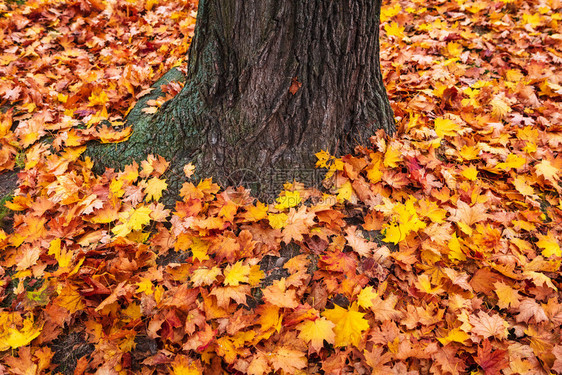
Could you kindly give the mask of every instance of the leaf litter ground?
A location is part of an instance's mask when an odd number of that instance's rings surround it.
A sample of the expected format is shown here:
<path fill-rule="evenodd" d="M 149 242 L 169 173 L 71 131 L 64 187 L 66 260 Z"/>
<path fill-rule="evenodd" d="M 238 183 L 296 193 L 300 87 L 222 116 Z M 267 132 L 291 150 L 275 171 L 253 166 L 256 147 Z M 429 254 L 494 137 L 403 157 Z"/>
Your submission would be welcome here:
<path fill-rule="evenodd" d="M 0 3 L 0 101 L 0 172 L 19 171 L 18 189 L 6 205 L 13 213 L 13 222 L 0 231 L 0 373 L 35 374 L 50 372 L 116 374 L 138 373 L 357 374 L 433 373 L 537 374 L 562 373 L 561 173 L 562 117 L 562 3 L 558 0 L 524 1 L 392 1 L 382 7 L 381 66 L 400 130 L 394 139 L 376 133 L 371 143 L 340 159 L 319 151 L 317 167 L 327 169 L 323 192 L 292 181 L 270 206 L 257 201 L 244 188 L 221 188 L 209 180 L 191 181 L 192 168 L 187 166 L 181 201 L 171 210 L 160 204 L 167 162 L 157 156 L 99 176 L 92 174 L 92 161 L 80 157 L 87 141 L 122 142 L 130 133 L 121 120 L 152 82 L 173 66 L 183 66 L 196 16 L 196 4 L 185 1 L 29 1 L 23 4 Z M 171 84 L 163 90 L 167 96 L 150 102 L 151 112 L 182 88 Z"/>

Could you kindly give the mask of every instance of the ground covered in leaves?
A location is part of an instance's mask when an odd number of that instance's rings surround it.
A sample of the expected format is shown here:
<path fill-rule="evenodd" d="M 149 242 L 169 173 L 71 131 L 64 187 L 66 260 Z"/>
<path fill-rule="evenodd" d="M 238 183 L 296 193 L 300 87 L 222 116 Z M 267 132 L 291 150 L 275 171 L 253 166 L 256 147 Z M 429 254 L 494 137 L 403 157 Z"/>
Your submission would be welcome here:
<path fill-rule="evenodd" d="M 160 204 L 167 162 L 157 156 L 119 171 L 93 175 L 91 161 L 81 157 L 87 141 L 120 142 L 131 132 L 121 122 L 128 109 L 158 77 L 174 65 L 183 66 L 196 16 L 196 5 L 187 1 L 96 0 L 3 2 L 0 6 L 0 180 L 18 170 L 19 186 L 0 214 L 11 217 L 0 230 L 0 374 L 68 373 L 277 374 L 389 374 L 428 373 L 537 374 L 562 373 L 561 173 L 562 165 L 562 2 L 558 0 L 447 1 L 393 0 L 384 5 L 381 18 L 382 68 L 400 130 L 392 140 L 379 133 L 353 154 L 338 159 L 319 151 L 318 166 L 327 170 L 324 192 L 289 182 L 275 204 L 265 205 L 241 188 L 221 188 L 209 180 L 191 181 L 192 168 L 188 165 L 180 202 L 171 210 Z M 165 87 L 168 98 L 180 88 Z M 154 111 L 166 98 L 150 103 Z"/>

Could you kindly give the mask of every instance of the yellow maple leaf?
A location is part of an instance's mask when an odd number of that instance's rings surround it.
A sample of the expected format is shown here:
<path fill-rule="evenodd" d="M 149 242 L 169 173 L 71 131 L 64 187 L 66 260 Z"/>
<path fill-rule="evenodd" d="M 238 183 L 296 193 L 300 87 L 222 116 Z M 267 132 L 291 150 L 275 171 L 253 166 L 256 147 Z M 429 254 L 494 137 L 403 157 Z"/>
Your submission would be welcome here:
<path fill-rule="evenodd" d="M 260 284 L 262 279 L 265 277 L 265 273 L 261 270 L 260 266 L 256 264 L 256 265 L 251 266 L 250 273 L 248 278 L 248 282 L 252 287 L 256 287 Z"/>
<path fill-rule="evenodd" d="M 136 209 L 132 208 L 128 211 L 120 213 L 119 216 L 121 223 L 112 228 L 112 232 L 118 236 L 124 237 L 132 231 L 141 231 L 143 226 L 149 224 L 151 220 L 150 215 L 152 211 L 149 207 L 142 206 Z"/>
<path fill-rule="evenodd" d="M 402 161 L 402 151 L 398 148 L 392 147 L 394 146 L 389 146 L 386 151 L 384 155 L 383 165 L 386 167 L 395 168 L 397 167 L 399 162 Z"/>
<path fill-rule="evenodd" d="M 462 176 L 468 179 L 468 180 L 475 181 L 477 178 L 478 171 L 475 166 L 471 166 L 463 169 L 462 173 L 461 171 Z"/>
<path fill-rule="evenodd" d="M 513 179 L 512 183 L 516 190 L 523 195 L 530 196 L 534 195 L 535 193 L 533 187 L 528 184 L 528 180 L 526 177 L 522 176 L 517 176 Z"/>
<path fill-rule="evenodd" d="M 417 280 L 413 284 L 421 291 L 425 293 L 433 295 L 442 293 L 444 291 L 440 286 L 432 287 L 430 278 L 427 274 L 423 274 L 419 276 L 418 276 Z"/>
<path fill-rule="evenodd" d="M 383 175 L 382 166 L 383 163 L 382 158 L 382 153 L 371 153 L 370 158 L 371 156 L 371 161 L 369 165 L 366 169 L 368 179 L 372 183 L 376 183 L 381 181 Z"/>
<path fill-rule="evenodd" d="M 448 255 L 449 259 L 455 262 L 459 260 L 462 261 L 466 260 L 466 257 L 463 251 L 462 252 L 461 244 L 456 234 L 457 233 L 454 233 L 448 243 L 449 252 Z"/>
<path fill-rule="evenodd" d="M 470 336 L 470 335 L 458 328 L 453 328 L 448 332 L 447 336 L 439 338 L 438 337 L 438 341 L 443 345 L 446 345 L 451 342 L 457 342 L 462 343 L 471 337 Z"/>
<path fill-rule="evenodd" d="M 324 339 L 330 344 L 335 344 L 335 334 L 334 330 L 335 324 L 324 317 L 321 317 L 313 321 L 307 320 L 300 324 L 297 328 L 300 332 L 298 337 L 309 343 L 314 350 L 318 352 L 323 346 Z"/>
<path fill-rule="evenodd" d="M 116 236 L 121 237 L 126 237 L 131 231 L 127 224 L 123 223 L 121 224 L 117 224 L 114 228 L 113 226 L 112 231 Z"/>
<path fill-rule="evenodd" d="M 344 202 L 345 200 L 349 200 L 352 196 L 353 192 L 353 188 L 351 183 L 348 179 L 338 190 L 337 199 L 338 202 Z"/>
<path fill-rule="evenodd" d="M 559 169 L 555 166 L 547 159 L 543 159 L 541 162 L 535 165 L 535 170 L 538 176 L 543 176 L 547 180 L 554 183 L 556 180 L 560 179 L 560 173 Z"/>
<path fill-rule="evenodd" d="M 224 271 L 225 278 L 224 281 L 224 285 L 229 286 L 237 286 L 241 283 L 248 283 L 249 279 L 250 271 L 251 267 L 248 265 L 244 265 L 241 260 L 233 265 L 228 265 Z"/>
<path fill-rule="evenodd" d="M 562 251 L 557 241 L 554 237 L 550 231 L 549 231 L 547 235 L 538 234 L 539 241 L 537 242 L 537 246 L 542 249 L 542 254 L 547 258 L 552 256 L 561 257 L 562 255 Z"/>
<path fill-rule="evenodd" d="M 65 285 L 59 293 L 55 300 L 56 304 L 66 309 L 72 314 L 80 310 L 84 309 L 85 306 L 82 301 L 82 297 L 78 291 L 78 288 L 70 285 Z"/>
<path fill-rule="evenodd" d="M 191 275 L 191 280 L 195 287 L 211 285 L 215 281 L 218 276 L 222 274 L 222 270 L 216 266 L 211 268 L 200 268 L 193 271 Z"/>
<path fill-rule="evenodd" d="M 186 356 L 182 355 L 176 355 L 173 362 L 171 364 L 172 366 L 169 372 L 174 375 L 201 375 L 202 373 L 197 367 L 193 360 Z"/>
<path fill-rule="evenodd" d="M 489 104 L 492 106 L 492 115 L 499 119 L 503 118 L 506 114 L 511 112 L 512 111 L 511 107 L 505 100 L 498 96 L 497 96 L 491 100 Z"/>
<path fill-rule="evenodd" d="M 464 145 L 459 152 L 459 155 L 465 160 L 473 160 L 478 159 L 478 156 L 480 152 L 480 148 L 477 146 L 470 146 Z"/>
<path fill-rule="evenodd" d="M 328 153 L 327 151 L 322 150 L 314 155 L 319 159 L 316 163 L 316 167 L 325 168 L 329 170 L 326 175 L 326 178 L 330 178 L 335 172 L 343 170 L 344 164 L 340 158 L 336 158 Z"/>
<path fill-rule="evenodd" d="M 385 236 L 382 241 L 396 244 L 405 239 L 407 234 L 407 230 L 400 224 L 395 221 L 387 223 L 383 226 L 383 232 Z"/>
<path fill-rule="evenodd" d="M 327 151 L 321 150 L 321 151 L 316 153 L 315 155 L 317 158 L 316 167 L 324 168 L 328 168 L 328 163 L 331 157 L 331 156 Z"/>
<path fill-rule="evenodd" d="M 126 223 L 133 230 L 142 230 L 142 226 L 149 224 L 151 220 L 150 217 L 150 213 L 153 211 L 148 207 L 141 206 L 140 208 L 134 209 L 130 211 L 128 219 Z"/>
<path fill-rule="evenodd" d="M 210 245 L 211 244 L 207 241 L 203 240 L 198 237 L 194 237 L 196 238 L 192 238 L 192 242 L 190 246 L 193 256 L 193 258 L 198 260 L 202 262 L 209 259 L 208 252 Z"/>
<path fill-rule="evenodd" d="M 138 288 L 135 293 L 143 293 L 143 292 L 147 295 L 152 295 L 154 292 L 152 280 L 148 278 L 142 278 L 141 281 L 135 284 Z"/>
<path fill-rule="evenodd" d="M 70 266 L 72 262 L 73 255 L 72 251 L 66 250 L 61 248 L 61 240 L 62 239 L 58 238 L 51 241 L 48 253 L 50 255 L 54 255 L 54 256 L 58 263 L 60 268 L 64 269 Z"/>
<path fill-rule="evenodd" d="M 363 308 L 367 309 L 371 308 L 374 304 L 373 305 L 373 300 L 378 297 L 378 292 L 374 291 L 372 286 L 368 286 L 361 290 L 361 291 L 358 296 L 357 301 L 358 305 Z"/>
<path fill-rule="evenodd" d="M 263 219 L 268 216 L 267 215 L 268 207 L 263 203 L 258 201 L 255 206 L 248 206 L 246 207 L 247 211 L 244 215 L 244 219 L 251 221 L 258 221 Z"/>
<path fill-rule="evenodd" d="M 460 44 L 456 42 L 449 42 L 447 45 L 446 51 L 449 57 L 453 58 L 458 57 L 460 56 L 463 51 L 463 46 Z"/>
<path fill-rule="evenodd" d="M 159 179 L 153 176 L 147 183 L 145 190 L 146 194 L 147 194 L 145 199 L 147 203 L 148 202 L 153 199 L 157 202 L 161 197 L 163 192 L 168 186 L 165 179 Z"/>
<path fill-rule="evenodd" d="M 542 16 L 538 13 L 531 14 L 527 13 L 524 13 L 522 18 L 524 24 L 532 26 L 534 28 L 541 25 L 542 23 Z"/>
<path fill-rule="evenodd" d="M 299 191 L 283 191 L 279 197 L 277 199 L 278 204 L 275 207 L 276 209 L 281 210 L 288 208 L 297 206 L 301 201 L 301 197 Z"/>
<path fill-rule="evenodd" d="M 385 22 L 394 16 L 400 13 L 402 9 L 400 4 L 393 4 L 395 5 L 391 7 L 389 6 L 384 6 L 381 8 L 381 12 L 380 19 L 381 24 Z"/>
<path fill-rule="evenodd" d="M 27 345 L 41 333 L 43 325 L 35 325 L 33 318 L 24 319 L 20 327 L 12 323 L 15 321 L 22 320 L 13 316 L 17 313 L 9 313 L 4 315 L 0 319 L 3 324 L 0 328 L 0 351 L 3 351 L 20 347 Z"/>
<path fill-rule="evenodd" d="M 497 306 L 504 309 L 511 307 L 517 308 L 520 302 L 519 293 L 508 285 L 499 281 L 494 283 L 494 291 L 498 297 L 498 301 Z"/>
<path fill-rule="evenodd" d="M 334 345 L 340 347 L 351 345 L 359 346 L 362 338 L 362 332 L 367 330 L 370 328 L 369 323 L 364 317 L 365 314 L 358 312 L 358 307 L 357 303 L 353 303 L 347 310 L 337 305 L 334 306 L 334 309 L 327 309 L 321 314 L 335 324 L 334 330 L 336 337 L 335 335 Z"/>
<path fill-rule="evenodd" d="M 445 136 L 453 136 L 457 135 L 458 131 L 460 130 L 460 126 L 451 120 L 443 118 L 436 118 L 434 124 L 434 128 L 436 133 L 439 138 L 443 138 Z"/>
<path fill-rule="evenodd" d="M 405 36 L 404 32 L 405 28 L 401 26 L 399 26 L 396 22 L 392 22 L 385 25 L 384 28 L 388 36 L 394 36 L 401 40 L 402 38 L 403 40 Z"/>
<path fill-rule="evenodd" d="M 525 165 L 527 160 L 523 157 L 515 154 L 510 154 L 506 156 L 506 161 L 502 163 L 498 163 L 496 166 L 501 169 L 506 170 L 513 169 L 517 169 Z"/>
<path fill-rule="evenodd" d="M 113 194 L 116 197 L 120 197 L 125 193 L 123 188 L 124 182 L 123 180 L 118 179 L 116 180 L 112 180 L 110 184 L 110 190 Z"/>
<path fill-rule="evenodd" d="M 224 218 L 226 222 L 227 221 L 232 221 L 238 209 L 238 205 L 232 201 L 227 201 L 221 208 L 219 212 L 218 216 Z"/>
<path fill-rule="evenodd" d="M 286 226 L 287 224 L 288 215 L 284 213 L 275 214 L 269 213 L 268 216 L 267 216 L 271 227 L 275 229 L 280 229 Z"/>
<path fill-rule="evenodd" d="M 105 105 L 108 101 L 109 99 L 107 94 L 103 91 L 98 91 L 100 92 L 92 92 L 92 94 L 88 97 L 89 102 L 88 106 Z"/>

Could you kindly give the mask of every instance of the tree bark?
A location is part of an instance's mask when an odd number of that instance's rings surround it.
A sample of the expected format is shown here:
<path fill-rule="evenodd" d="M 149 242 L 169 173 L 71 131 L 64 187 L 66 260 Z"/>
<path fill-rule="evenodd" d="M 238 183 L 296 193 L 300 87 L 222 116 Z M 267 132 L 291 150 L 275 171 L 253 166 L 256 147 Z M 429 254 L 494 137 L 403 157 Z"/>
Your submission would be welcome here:
<path fill-rule="evenodd" d="M 368 139 L 378 128 L 392 134 L 395 129 L 393 114 L 383 84 L 379 61 L 379 19 L 381 0 L 283 0 L 201 0 L 194 38 L 189 52 L 188 75 L 184 88 L 174 99 L 165 103 L 157 113 L 149 118 L 141 114 L 142 102 L 129 115 L 128 121 L 134 125 L 130 140 L 121 144 L 92 148 L 90 154 L 103 166 L 123 166 L 133 159 L 141 160 L 151 153 L 161 155 L 172 162 L 171 175 L 178 174 L 184 164 L 191 162 L 197 165 L 200 177 L 211 176 L 221 184 L 228 185 L 249 184 L 257 194 L 272 193 L 286 181 L 295 177 L 301 180 L 316 179 L 313 169 L 316 151 L 327 150 L 334 154 L 347 154 L 358 144 L 368 144 Z"/>

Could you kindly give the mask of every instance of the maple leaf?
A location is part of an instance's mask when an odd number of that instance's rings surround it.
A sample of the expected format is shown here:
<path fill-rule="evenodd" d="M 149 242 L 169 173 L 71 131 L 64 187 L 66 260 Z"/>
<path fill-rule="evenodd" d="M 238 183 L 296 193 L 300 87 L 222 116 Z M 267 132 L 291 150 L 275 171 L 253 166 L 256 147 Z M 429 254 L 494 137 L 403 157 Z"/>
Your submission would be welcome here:
<path fill-rule="evenodd" d="M 263 219 L 267 217 L 268 208 L 265 204 L 261 202 L 257 202 L 255 206 L 254 205 L 248 206 L 245 207 L 247 211 L 243 216 L 245 220 L 250 221 L 258 221 Z"/>
<path fill-rule="evenodd" d="M 194 361 L 188 357 L 183 355 L 177 355 L 174 360 L 171 364 L 172 368 L 170 373 L 174 375 L 201 375 L 202 373 L 200 369 L 199 369 Z"/>
<path fill-rule="evenodd" d="M 313 350 L 319 352 L 323 345 L 324 340 L 330 344 L 335 344 L 335 334 L 334 330 L 335 324 L 324 317 L 320 317 L 313 321 L 307 320 L 296 327 L 300 332 L 298 337 L 310 344 Z"/>
<path fill-rule="evenodd" d="M 142 278 L 141 281 L 136 283 L 136 286 L 139 288 L 134 292 L 139 293 L 144 293 L 147 295 L 152 295 L 154 292 L 152 280 L 151 280 L 147 278 Z"/>
<path fill-rule="evenodd" d="M 423 274 L 419 276 L 418 276 L 416 281 L 415 282 L 416 287 L 421 291 L 425 293 L 433 295 L 441 293 L 445 291 L 439 286 L 433 287 L 431 286 L 431 282 L 428 275 L 427 274 Z"/>
<path fill-rule="evenodd" d="M 386 32 L 389 36 L 393 36 L 400 40 L 404 39 L 405 35 L 404 34 L 404 27 L 400 26 L 395 22 L 391 22 L 391 23 L 386 24 L 384 28 Z"/>
<path fill-rule="evenodd" d="M 459 125 L 449 119 L 441 118 L 435 118 L 435 129 L 436 133 L 439 138 L 443 138 L 445 136 L 455 136 L 460 129 Z"/>
<path fill-rule="evenodd" d="M 195 166 L 191 163 L 187 163 L 183 168 L 184 173 L 187 178 L 189 178 L 193 175 L 195 170 Z"/>
<path fill-rule="evenodd" d="M 240 286 L 219 287 L 215 287 L 210 293 L 210 295 L 214 295 L 217 299 L 217 305 L 222 308 L 226 308 L 230 303 L 230 299 L 234 300 L 238 304 L 246 304 L 246 299 L 248 294 L 250 294 L 250 285 L 238 285 Z"/>
<path fill-rule="evenodd" d="M 301 199 L 300 192 L 298 191 L 283 191 L 277 199 L 278 204 L 275 207 L 276 209 L 281 210 L 299 205 L 301 203 Z"/>
<path fill-rule="evenodd" d="M 189 248 L 192 252 L 193 258 L 200 261 L 204 261 L 209 259 L 208 253 L 211 245 L 209 242 L 198 237 L 196 237 L 191 239 L 191 244 L 190 242 Z"/>
<path fill-rule="evenodd" d="M 387 320 L 397 319 L 401 317 L 403 313 L 395 308 L 398 301 L 398 296 L 394 294 L 387 295 L 384 300 L 380 295 L 373 300 L 372 299 L 373 304 L 370 308 L 374 315 L 376 320 L 383 322 Z"/>
<path fill-rule="evenodd" d="M 21 319 L 18 313 L 12 313 L 2 312 L 0 315 L 0 351 L 6 351 L 4 350 L 15 349 L 27 345 L 37 337 L 38 337 L 43 328 L 43 324 L 36 325 L 32 317 L 25 319 Z M 14 322 L 19 322 L 15 324 Z"/>
<path fill-rule="evenodd" d="M 264 300 L 276 306 L 281 307 L 292 308 L 296 308 L 299 304 L 296 298 L 296 291 L 293 289 L 287 289 L 286 284 L 286 278 L 282 278 L 279 280 L 275 280 L 272 285 L 268 286 L 267 288 L 263 289 Z"/>
<path fill-rule="evenodd" d="M 62 289 L 59 293 L 58 297 L 56 297 L 55 302 L 57 305 L 69 311 L 71 314 L 83 309 L 85 306 L 82 300 L 82 297 L 78 291 L 78 288 L 67 284 Z"/>
<path fill-rule="evenodd" d="M 401 150 L 397 147 L 393 146 L 389 146 L 386 151 L 384 155 L 383 163 L 385 167 L 395 168 L 399 165 L 397 164 L 402 161 L 402 154 Z"/>
<path fill-rule="evenodd" d="M 231 201 L 227 201 L 221 208 L 219 212 L 218 216 L 224 218 L 224 220 L 229 221 L 233 221 L 236 213 L 238 209 L 238 205 L 235 202 Z"/>
<path fill-rule="evenodd" d="M 516 169 L 520 168 L 526 164 L 526 160 L 525 158 L 515 154 L 508 154 L 505 162 L 496 164 L 496 167 L 505 170 L 512 169 Z"/>
<path fill-rule="evenodd" d="M 553 365 L 552 369 L 557 372 L 562 373 L 562 345 L 557 345 L 553 348 L 552 353 L 555 355 L 556 359 Z"/>
<path fill-rule="evenodd" d="M 472 332 L 481 336 L 484 338 L 495 337 L 499 339 L 503 339 L 507 338 L 508 333 L 507 329 L 508 323 L 498 315 L 489 315 L 482 311 L 479 311 L 477 316 L 471 315 L 470 318 L 470 322 L 473 326 L 471 332 Z"/>
<path fill-rule="evenodd" d="M 462 231 L 470 235 L 472 234 L 471 226 L 476 223 L 487 220 L 488 216 L 486 212 L 487 212 L 487 208 L 484 204 L 478 203 L 473 205 L 472 207 L 460 200 L 457 203 L 457 208 L 452 216 L 448 220 L 456 223 Z"/>
<path fill-rule="evenodd" d="M 508 113 L 512 111 L 512 110 L 509 104 L 506 100 L 504 96 L 503 98 L 500 96 L 496 96 L 491 100 L 489 104 L 492 106 L 492 115 L 496 117 L 501 119 L 502 118 Z"/>
<path fill-rule="evenodd" d="M 204 286 L 210 285 L 214 283 L 218 276 L 222 274 L 222 270 L 216 266 L 211 268 L 200 268 L 193 271 L 190 277 L 192 282 L 195 287 Z"/>
<path fill-rule="evenodd" d="M 348 179 L 342 186 L 338 188 L 337 196 L 336 197 L 338 202 L 343 202 L 347 200 L 348 201 L 352 198 L 354 191 L 353 192 L 353 187 L 350 181 Z"/>
<path fill-rule="evenodd" d="M 537 246 L 542 249 L 542 253 L 544 257 L 548 258 L 553 256 L 558 257 L 562 257 L 562 251 L 559 244 L 550 231 L 549 231 L 547 235 L 538 234 L 539 241 L 537 241 Z"/>
<path fill-rule="evenodd" d="M 334 330 L 335 336 L 334 344 L 337 346 L 344 346 L 353 345 L 358 347 L 362 339 L 362 332 L 368 330 L 370 326 L 368 321 L 364 317 L 365 313 L 358 312 L 358 307 L 357 303 L 353 303 L 347 310 L 337 305 L 334 306 L 334 309 L 327 309 L 321 314 L 335 324 Z"/>
<path fill-rule="evenodd" d="M 506 350 L 500 349 L 493 350 L 490 342 L 486 339 L 483 343 L 482 347 L 478 348 L 477 356 L 475 358 L 476 363 L 484 370 L 486 375 L 499 375 L 503 373 L 501 371 L 509 367 L 507 352 Z"/>
<path fill-rule="evenodd" d="M 446 345 L 451 342 L 456 342 L 463 343 L 470 338 L 470 335 L 465 332 L 459 328 L 453 328 L 448 332 L 446 336 L 437 339 L 442 345 Z"/>
<path fill-rule="evenodd" d="M 167 189 L 168 186 L 165 179 L 159 179 L 153 176 L 147 183 L 145 188 L 146 198 L 146 203 L 153 199 L 157 202 L 162 196 L 162 192 Z"/>
<path fill-rule="evenodd" d="M 454 375 L 460 374 L 464 372 L 466 368 L 466 365 L 464 360 L 458 356 L 457 349 L 450 345 L 448 345 L 443 348 L 432 355 L 432 356 L 436 363 L 442 369 L 442 373 L 450 373 Z"/>
<path fill-rule="evenodd" d="M 519 313 L 516 317 L 517 322 L 528 322 L 532 317 L 538 323 L 549 320 L 543 308 L 538 303 L 533 300 L 529 298 L 524 298 L 521 302 L 518 309 Z"/>
<path fill-rule="evenodd" d="M 276 348 L 270 355 L 269 358 L 271 365 L 276 371 L 281 370 L 285 373 L 290 374 L 295 374 L 298 370 L 302 370 L 307 366 L 308 362 L 304 353 L 300 351 L 286 347 Z"/>
<path fill-rule="evenodd" d="M 244 265 L 241 260 L 233 265 L 228 265 L 224 271 L 225 278 L 224 281 L 224 285 L 228 285 L 237 286 L 241 283 L 248 283 L 249 279 L 250 269 L 251 267 L 248 265 Z"/>
<path fill-rule="evenodd" d="M 112 292 L 111 295 L 104 299 L 95 309 L 96 312 L 102 311 L 105 307 L 110 305 L 117 301 L 121 297 L 125 295 L 129 294 L 133 291 L 134 285 L 128 284 L 128 279 L 118 284 Z"/>
<path fill-rule="evenodd" d="M 142 206 L 136 209 L 132 208 L 125 212 L 119 214 L 119 217 L 122 223 L 112 228 L 112 232 L 119 236 L 123 237 L 130 233 L 133 230 L 141 230 L 143 226 L 151 222 L 150 213 L 153 211 L 148 207 Z"/>
<path fill-rule="evenodd" d="M 356 227 L 346 229 L 347 234 L 345 237 L 348 245 L 358 254 L 363 257 L 367 257 L 372 254 L 376 245 L 374 242 L 367 241 L 363 237 L 358 235 Z"/>
<path fill-rule="evenodd" d="M 365 309 L 369 309 L 369 308 L 373 307 L 373 300 L 377 298 L 379 294 L 375 291 L 374 291 L 372 286 L 368 286 L 364 288 L 363 288 L 359 294 L 357 298 L 357 302 L 359 306 Z"/>
<path fill-rule="evenodd" d="M 270 212 L 267 216 L 270 224 L 272 228 L 276 229 L 280 229 L 286 226 L 287 218 L 288 220 L 288 215 L 284 213 L 275 214 L 271 213 Z"/>
<path fill-rule="evenodd" d="M 478 171 L 475 166 L 471 166 L 464 168 L 462 172 L 461 173 L 464 177 L 471 181 L 476 181 L 477 179 Z"/>
<path fill-rule="evenodd" d="M 531 196 L 535 194 L 535 192 L 532 186 L 528 183 L 527 179 L 523 176 L 515 176 L 512 182 L 517 191 L 522 194 L 527 196 Z"/>
<path fill-rule="evenodd" d="M 501 282 L 494 283 L 495 290 L 494 290 L 497 295 L 499 299 L 497 306 L 504 309 L 511 307 L 518 308 L 520 299 L 519 293 L 508 285 Z"/>
<path fill-rule="evenodd" d="M 40 248 L 36 247 L 27 247 L 23 248 L 20 248 L 20 251 L 16 259 L 17 261 L 17 270 L 25 270 L 31 267 L 36 264 L 42 252 Z"/>
<path fill-rule="evenodd" d="M 549 160 L 543 159 L 542 161 L 534 166 L 537 175 L 540 176 L 553 183 L 560 179 L 560 173 L 559 169 L 552 164 Z"/>
<path fill-rule="evenodd" d="M 71 265 L 73 257 L 73 252 L 68 250 L 61 249 L 61 239 L 57 238 L 51 242 L 48 253 L 49 255 L 53 255 L 57 261 L 59 265 L 60 269 L 66 269 Z"/>
<path fill-rule="evenodd" d="M 315 215 L 313 212 L 309 212 L 306 206 L 302 206 L 297 210 L 291 208 L 287 217 L 284 227 L 282 231 L 283 237 L 283 241 L 290 244 L 291 240 L 302 241 L 304 235 L 309 233 L 310 229 L 315 223 L 314 221 Z"/>

